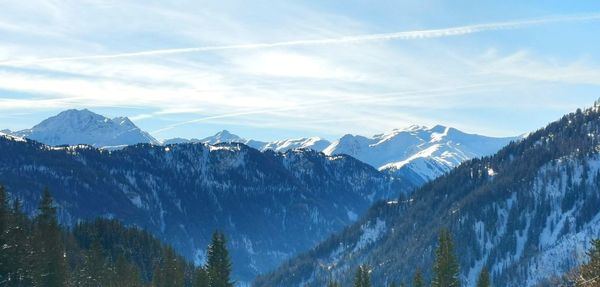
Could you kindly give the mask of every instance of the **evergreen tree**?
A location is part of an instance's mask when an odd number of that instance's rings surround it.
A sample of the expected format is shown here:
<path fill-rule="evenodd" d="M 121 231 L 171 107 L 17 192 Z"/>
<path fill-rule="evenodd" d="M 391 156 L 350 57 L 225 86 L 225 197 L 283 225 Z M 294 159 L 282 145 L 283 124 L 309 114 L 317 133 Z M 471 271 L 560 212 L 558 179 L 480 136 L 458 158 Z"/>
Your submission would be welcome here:
<path fill-rule="evenodd" d="M 422 275 L 420 270 L 417 270 L 414 275 L 413 280 L 413 287 L 424 287 L 424 283 Z"/>
<path fill-rule="evenodd" d="M 436 257 L 433 268 L 433 276 L 432 287 L 460 287 L 459 274 L 459 267 L 458 262 L 454 254 L 454 248 L 450 233 L 448 229 L 443 229 L 440 231 L 438 247 L 436 251 Z"/>
<path fill-rule="evenodd" d="M 355 275 L 354 286 L 355 287 L 371 287 L 370 276 L 369 271 L 370 273 L 369 267 L 366 265 L 362 265 L 360 266 L 359 266 Z"/>
<path fill-rule="evenodd" d="M 36 286 L 55 287 L 61 287 L 66 285 L 67 281 L 67 273 L 65 253 L 63 243 L 62 232 L 58 224 L 56 210 L 53 204 L 52 198 L 47 188 L 43 193 L 39 208 L 39 213 L 35 220 L 34 231 L 34 238 L 32 241 L 34 245 L 34 282 Z"/>
<path fill-rule="evenodd" d="M 580 267 L 576 281 L 576 286 L 581 287 L 600 287 L 600 240 L 592 240 L 592 247 L 588 250 L 587 254 L 589 258 L 588 262 Z"/>
<path fill-rule="evenodd" d="M 362 286 L 363 278 L 363 265 L 359 266 L 355 274 L 354 283 L 354 287 L 364 287 Z"/>
<path fill-rule="evenodd" d="M 101 245 L 98 241 L 94 241 L 91 245 L 89 250 L 87 250 L 83 266 L 81 270 L 79 270 L 79 276 L 78 285 L 86 287 L 94 287 L 107 286 L 109 283 L 109 277 L 110 275 L 108 263 L 105 256 Z"/>
<path fill-rule="evenodd" d="M 175 252 L 171 247 L 167 247 L 165 251 L 164 259 L 163 274 L 163 278 L 165 283 L 170 287 L 184 287 L 184 267 L 182 263 L 177 256 Z"/>
<path fill-rule="evenodd" d="M 486 267 L 483 267 L 480 273 L 477 283 L 477 287 L 489 287 L 491 286 L 489 273 Z"/>
<path fill-rule="evenodd" d="M 201 267 L 196 269 L 194 272 L 193 285 L 193 287 L 209 287 L 209 281 L 207 271 L 203 268 Z"/>
<path fill-rule="evenodd" d="M 0 254 L 0 283 L 4 282 L 8 282 L 10 280 L 9 275 L 11 270 L 9 266 L 11 258 L 8 257 L 8 253 L 4 251 L 4 246 L 8 246 L 9 213 L 8 202 L 7 194 L 3 186 L 0 186 L 0 247 L 2 251 Z"/>
<path fill-rule="evenodd" d="M 226 243 L 225 236 L 219 232 L 215 232 L 212 237 L 211 244 L 209 245 L 207 257 L 208 257 L 206 269 L 208 274 L 209 282 L 209 287 L 231 287 L 235 284 L 230 279 L 231 267 L 231 263 L 228 251 L 226 247 Z"/>
<path fill-rule="evenodd" d="M 125 257 L 121 255 L 117 259 L 115 264 L 114 273 L 112 280 L 111 280 L 114 287 L 139 287 L 143 286 L 141 281 L 141 277 L 139 272 L 135 265 L 128 263 Z"/>
<path fill-rule="evenodd" d="M 341 287 L 339 283 L 338 282 L 334 280 L 330 280 L 327 285 L 327 287 Z"/>
<path fill-rule="evenodd" d="M 12 210 L 10 211 L 7 232 L 6 248 L 2 254 L 2 260 L 8 267 L 8 271 L 7 276 L 9 280 L 6 282 L 6 286 L 32 286 L 31 275 L 31 247 L 29 233 L 30 235 L 30 226 L 29 219 L 21 210 L 20 200 L 14 200 Z"/>

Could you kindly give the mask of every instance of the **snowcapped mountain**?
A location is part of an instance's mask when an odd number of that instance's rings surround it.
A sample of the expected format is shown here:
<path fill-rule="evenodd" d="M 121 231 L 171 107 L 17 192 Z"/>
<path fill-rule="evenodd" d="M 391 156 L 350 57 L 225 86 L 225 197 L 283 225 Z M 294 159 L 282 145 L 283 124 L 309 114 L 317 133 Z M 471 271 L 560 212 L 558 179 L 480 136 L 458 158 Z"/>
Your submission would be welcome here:
<path fill-rule="evenodd" d="M 212 136 L 201 139 L 174 138 L 160 142 L 147 133 L 141 130 L 126 117 L 107 118 L 85 109 L 83 110 L 68 110 L 45 120 L 30 129 L 14 132 L 5 129 L 3 133 L 31 139 L 50 145 L 67 145 L 88 144 L 93 146 L 112 150 L 139 143 L 163 144 L 202 143 L 214 145 L 220 143 L 242 143 L 261 151 L 271 150 L 281 152 L 296 149 L 310 149 L 330 155 L 345 154 L 352 156 L 382 171 L 404 179 L 414 186 L 419 186 L 447 172 L 466 160 L 492 154 L 515 138 L 497 138 L 465 133 L 453 128 L 438 125 L 430 129 L 422 126 L 414 126 L 368 137 L 357 135 L 346 135 L 333 143 L 318 137 L 287 139 L 269 142 L 246 139 L 224 130 Z"/>
<path fill-rule="evenodd" d="M 223 130 L 214 135 L 199 140 L 195 139 L 188 140 L 186 139 L 171 139 L 164 142 L 164 144 L 175 143 L 183 143 L 198 142 L 212 145 L 220 143 L 242 143 L 261 151 L 272 150 L 278 152 L 283 152 L 295 149 L 309 149 L 317 151 L 322 151 L 331 143 L 328 141 L 317 137 L 313 137 L 293 139 L 289 139 L 267 142 L 245 139 L 233 134 L 226 130 Z"/>
<path fill-rule="evenodd" d="M 239 143 L 221 143 L 214 145 L 197 143 L 162 146 L 146 144 L 128 146 L 118 150 L 97 149 L 86 145 L 62 147 L 51 147 L 34 141 L 18 139 L 5 135 L 0 137 L 0 181 L 11 195 L 23 200 L 25 211 L 34 212 L 42 190 L 48 186 L 58 205 L 61 222 L 70 225 L 81 219 L 103 217 L 113 218 L 145 228 L 172 245 L 189 258 L 201 263 L 212 232 L 217 229 L 226 232 L 234 265 L 233 276 L 239 282 L 249 282 L 258 274 L 269 271 L 288 258 L 310 248 L 330 234 L 353 222 L 377 200 L 396 196 L 404 191 L 404 184 L 349 156 L 329 156 L 310 150 L 290 150 L 280 153 L 269 150 L 262 152 Z"/>
<path fill-rule="evenodd" d="M 520 287 L 541 286 L 559 286 L 547 281 L 551 277 L 563 275 L 586 259 L 585 253 L 592 239 L 600 238 L 600 152 L 597 144 L 600 134 L 600 107 L 596 107 L 583 111 L 579 110 L 503 148 L 492 156 L 469 160 L 418 189 L 408 196 L 376 204 L 356 223 L 337 233 L 311 250 L 287 262 L 275 271 L 259 278 L 253 286 L 264 287 L 324 286 L 332 278 L 340 281 L 343 286 L 350 285 L 357 265 L 369 264 L 374 286 L 386 286 L 391 282 L 411 282 L 415 270 L 420 269 L 426 278 L 430 278 L 438 233 L 441 228 L 448 228 L 453 236 L 455 249 L 460 266 L 462 286 L 475 286 L 477 277 L 483 266 L 489 268 L 494 286 Z"/>
<path fill-rule="evenodd" d="M 119 117 L 111 119 L 92 112 L 86 109 L 80 110 L 71 109 L 62 112 L 55 116 L 49 118 L 36 125 L 32 128 L 15 132 L 12 134 L 34 140 L 51 146 L 87 144 L 99 148 L 108 148 L 143 143 L 159 144 L 159 142 L 149 134 L 141 130 L 126 117 Z"/>
<path fill-rule="evenodd" d="M 310 149 L 321 152 L 331 144 L 329 141 L 322 139 L 318 137 L 310 137 L 308 138 L 290 139 L 271 142 L 267 143 L 260 148 L 263 150 L 268 150 L 266 149 L 277 151 L 284 151 L 292 149 Z"/>
<path fill-rule="evenodd" d="M 442 175 L 466 160 L 492 154 L 516 138 L 512 137 L 497 138 L 465 133 L 453 128 L 438 125 L 432 128 L 420 126 L 414 126 L 404 129 L 396 129 L 388 133 L 379 134 L 369 138 L 362 136 L 346 135 L 339 139 L 323 150 L 325 154 L 331 155 L 338 154 L 347 154 L 386 172 L 409 179 L 417 185 L 419 185 Z"/>

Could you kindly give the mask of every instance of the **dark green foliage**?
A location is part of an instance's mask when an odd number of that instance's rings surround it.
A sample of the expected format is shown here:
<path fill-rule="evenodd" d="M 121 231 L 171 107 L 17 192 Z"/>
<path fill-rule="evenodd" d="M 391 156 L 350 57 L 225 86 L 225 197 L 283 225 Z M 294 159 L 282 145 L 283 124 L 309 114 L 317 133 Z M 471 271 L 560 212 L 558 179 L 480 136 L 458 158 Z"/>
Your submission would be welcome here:
<path fill-rule="evenodd" d="M 413 287 L 425 287 L 422 275 L 420 270 L 417 270 L 414 275 L 413 280 Z"/>
<path fill-rule="evenodd" d="M 156 265 L 153 278 L 153 287 L 182 287 L 185 285 L 184 278 L 185 262 L 183 262 L 181 258 L 177 256 L 172 248 L 166 248 L 162 260 Z"/>
<path fill-rule="evenodd" d="M 39 213 L 34 222 L 33 238 L 32 242 L 34 255 L 33 265 L 34 263 L 33 281 L 37 286 L 58 287 L 66 286 L 68 276 L 66 262 L 65 249 L 63 245 L 63 235 L 57 221 L 56 209 L 53 205 L 53 200 L 47 188 L 43 193 L 39 209 Z"/>
<path fill-rule="evenodd" d="M 95 241 L 87 251 L 85 255 L 85 259 L 82 267 L 79 271 L 79 276 L 78 285 L 84 287 L 106 286 L 110 284 L 111 274 L 111 268 L 99 242 Z"/>
<path fill-rule="evenodd" d="M 436 257 L 433 268 L 432 287 L 460 287 L 460 278 L 458 261 L 454 253 L 454 247 L 449 230 L 444 228 L 440 232 L 438 246 L 436 252 Z"/>
<path fill-rule="evenodd" d="M 354 281 L 354 287 L 370 287 L 372 286 L 370 280 L 370 268 L 366 265 L 361 265 L 357 270 Z"/>
<path fill-rule="evenodd" d="M 477 287 L 489 287 L 491 286 L 490 277 L 488 270 L 485 266 L 481 271 L 477 282 Z"/>
<path fill-rule="evenodd" d="M 225 236 L 219 232 L 215 232 L 212 237 L 211 243 L 208 248 L 207 255 L 208 259 L 206 269 L 208 273 L 209 283 L 209 287 L 229 287 L 233 286 L 233 282 L 230 280 L 231 266 L 231 262 L 228 251 L 226 247 L 226 243 Z"/>
<path fill-rule="evenodd" d="M 207 271 L 203 268 L 197 268 L 194 273 L 193 286 L 194 287 L 209 287 L 209 281 Z"/>
<path fill-rule="evenodd" d="M 330 280 L 327 285 L 327 287 L 341 287 L 339 283 L 337 281 L 331 280 Z"/>
<path fill-rule="evenodd" d="M 127 228 L 117 221 L 102 219 L 89 223 L 81 222 L 71 231 L 64 230 L 58 224 L 52 198 L 46 189 L 43 194 L 39 207 L 39 213 L 32 221 L 22 211 L 18 200 L 13 200 L 13 206 L 9 207 L 5 189 L 0 185 L 0 219 L 2 231 L 0 237 L 4 249 L 0 253 L 0 286 L 88 286 L 135 287 L 148 286 L 150 282 L 160 281 L 160 286 L 182 286 L 209 287 L 204 283 L 198 283 L 199 273 L 192 279 L 195 268 L 170 247 L 166 246 L 146 232 L 136 228 Z M 156 280 L 152 280 L 152 267 L 158 270 Z M 149 276 L 142 276 L 140 270 L 151 270 Z M 206 273 L 204 273 L 203 279 L 206 283 Z"/>

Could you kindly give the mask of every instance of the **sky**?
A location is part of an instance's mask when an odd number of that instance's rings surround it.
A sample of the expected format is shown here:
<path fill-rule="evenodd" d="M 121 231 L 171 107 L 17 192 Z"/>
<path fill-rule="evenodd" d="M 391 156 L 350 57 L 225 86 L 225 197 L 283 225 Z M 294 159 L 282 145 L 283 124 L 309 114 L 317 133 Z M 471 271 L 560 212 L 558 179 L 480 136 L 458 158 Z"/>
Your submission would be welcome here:
<path fill-rule="evenodd" d="M 469 132 L 495 136 L 513 136 L 537 129 L 569 112 L 593 105 L 600 92 L 600 1 L 365 1 L 275 1 L 235 0 L 206 1 L 94 0 L 0 0 L 0 129 L 18 130 L 28 128 L 65 109 L 88 109 L 109 117 L 128 116 L 140 127 L 160 139 L 177 137 L 200 138 L 226 129 L 243 137 L 264 140 L 317 136 L 332 140 L 345 134 L 371 135 L 413 125 L 447 125 Z"/>

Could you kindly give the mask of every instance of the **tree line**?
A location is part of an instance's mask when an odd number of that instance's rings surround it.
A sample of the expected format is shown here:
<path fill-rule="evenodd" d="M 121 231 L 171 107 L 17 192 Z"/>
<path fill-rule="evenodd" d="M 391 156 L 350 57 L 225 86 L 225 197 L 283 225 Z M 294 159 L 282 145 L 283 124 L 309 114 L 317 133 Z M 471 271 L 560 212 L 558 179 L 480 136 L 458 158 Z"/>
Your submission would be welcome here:
<path fill-rule="evenodd" d="M 435 254 L 435 260 L 432 267 L 433 274 L 430 287 L 461 287 L 459 263 L 454 251 L 453 242 L 450 232 L 446 229 L 442 229 L 439 234 L 438 245 Z M 592 240 L 592 246 L 587 253 L 589 261 L 569 272 L 560 278 L 552 278 L 548 282 L 540 284 L 540 286 L 553 286 L 576 287 L 600 287 L 600 240 Z M 353 283 L 353 287 L 374 287 L 370 280 L 370 269 L 368 265 L 360 265 L 355 274 Z M 476 285 L 478 287 L 491 287 L 492 283 L 489 271 L 484 265 L 481 269 Z M 426 283 L 420 270 L 417 269 L 414 274 L 411 287 L 425 287 Z M 341 284 L 334 280 L 330 280 L 326 287 L 341 287 Z M 407 286 L 403 281 L 399 285 L 395 282 L 391 282 L 386 286 L 391 287 L 405 287 Z"/>
<path fill-rule="evenodd" d="M 231 287 L 235 284 L 230 278 L 232 266 L 224 234 L 215 232 L 207 249 L 207 263 L 203 266 L 195 266 L 183 257 L 177 254 L 173 248 L 164 244 L 149 233 L 138 228 L 128 227 L 115 220 L 101 219 L 91 222 L 82 222 L 69 229 L 64 228 L 58 223 L 56 207 L 48 190 L 43 192 L 36 215 L 31 219 L 24 213 L 19 200 L 10 201 L 4 188 L 0 185 L 0 286 L 31 286 L 60 287 L 65 286 L 116 287 Z"/>

